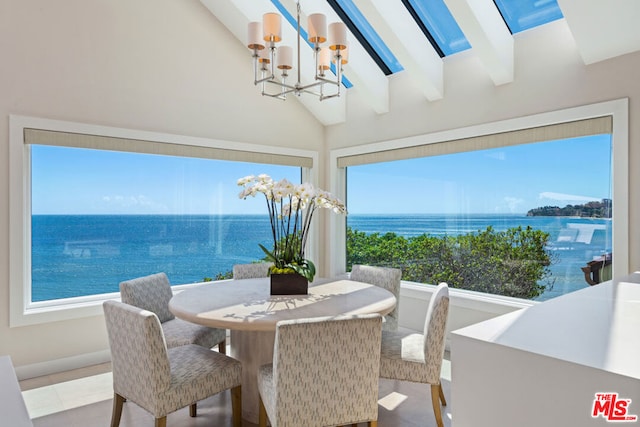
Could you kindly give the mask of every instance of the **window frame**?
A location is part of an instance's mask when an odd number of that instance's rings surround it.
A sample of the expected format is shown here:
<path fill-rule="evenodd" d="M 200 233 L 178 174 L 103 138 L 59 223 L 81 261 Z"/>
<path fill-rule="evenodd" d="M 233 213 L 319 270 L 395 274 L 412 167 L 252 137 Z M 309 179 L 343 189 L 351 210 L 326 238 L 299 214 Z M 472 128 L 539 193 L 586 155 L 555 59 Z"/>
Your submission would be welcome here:
<path fill-rule="evenodd" d="M 234 159 L 241 161 L 244 152 L 248 158 L 243 161 L 256 162 L 256 156 L 264 155 L 264 163 L 282 164 L 277 159 L 283 157 L 298 157 L 311 160 L 311 167 L 301 167 L 303 182 L 318 183 L 317 168 L 320 153 L 315 151 L 282 147 L 267 146 L 248 143 L 145 131 L 17 115 L 10 115 L 9 156 L 9 244 L 10 315 L 9 326 L 14 327 L 102 315 L 102 301 L 119 298 L 119 292 L 38 302 L 31 302 L 31 176 L 30 145 L 25 142 L 26 130 L 33 129 L 54 132 L 64 132 L 111 138 L 142 141 L 149 145 L 157 144 L 159 149 L 179 146 L 187 157 L 201 157 L 202 149 L 209 149 L 213 152 L 229 152 Z M 311 229 L 309 251 L 310 257 L 319 252 L 317 226 Z M 178 291 L 195 285 L 177 285 L 172 288 Z"/>
<path fill-rule="evenodd" d="M 331 150 L 329 154 L 330 185 L 331 191 L 343 200 L 347 200 L 346 187 L 346 167 L 339 167 L 340 158 L 400 150 L 432 144 L 452 144 L 459 140 L 528 129 L 607 116 L 612 116 L 612 180 L 613 184 L 612 195 L 614 203 L 613 216 L 613 252 L 619 254 L 613 262 L 613 277 L 629 274 L 629 216 L 629 176 L 628 97 L 615 100 L 527 116 L 405 138 Z M 332 217 L 329 224 L 330 234 L 337 237 L 329 253 L 329 272 L 332 276 L 346 273 L 346 218 Z M 472 300 L 478 297 L 464 290 L 458 290 L 461 295 L 467 296 Z M 507 298 L 498 295 L 486 294 L 496 301 Z"/>

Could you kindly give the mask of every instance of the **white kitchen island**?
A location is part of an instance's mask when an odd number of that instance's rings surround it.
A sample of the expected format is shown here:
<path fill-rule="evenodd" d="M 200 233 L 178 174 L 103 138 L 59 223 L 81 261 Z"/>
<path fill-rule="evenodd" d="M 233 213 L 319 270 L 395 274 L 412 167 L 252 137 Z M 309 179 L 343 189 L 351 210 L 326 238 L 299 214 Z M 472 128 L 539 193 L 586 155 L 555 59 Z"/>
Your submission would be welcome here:
<path fill-rule="evenodd" d="M 453 427 L 550 426 L 566 427 L 603 426 L 612 425 L 601 413 L 594 419 L 592 415 L 596 393 L 617 393 L 620 399 L 630 399 L 627 416 L 638 415 L 636 422 L 616 422 L 616 425 L 640 425 L 640 272 L 632 275 L 575 292 L 511 313 L 454 331 L 451 338 L 452 390 L 452 423 Z"/>

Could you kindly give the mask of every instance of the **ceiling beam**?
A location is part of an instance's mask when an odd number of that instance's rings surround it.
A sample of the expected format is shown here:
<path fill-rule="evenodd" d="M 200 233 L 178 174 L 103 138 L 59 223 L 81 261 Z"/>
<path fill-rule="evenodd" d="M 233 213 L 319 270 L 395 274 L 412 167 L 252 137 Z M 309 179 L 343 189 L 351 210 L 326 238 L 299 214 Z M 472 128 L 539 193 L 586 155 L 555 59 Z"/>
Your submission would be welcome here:
<path fill-rule="evenodd" d="M 497 8 L 492 0 L 444 0 L 446 4 L 471 46 L 473 52 L 481 61 L 496 86 L 512 82 L 514 78 L 514 53 L 513 38 Z"/>
<path fill-rule="evenodd" d="M 383 0 L 355 0 L 354 2 L 379 35 L 384 41 L 402 65 L 405 71 L 428 100 L 433 101 L 443 99 L 443 62 L 424 35 L 418 26 L 414 24 L 413 18 L 402 2 Z"/>

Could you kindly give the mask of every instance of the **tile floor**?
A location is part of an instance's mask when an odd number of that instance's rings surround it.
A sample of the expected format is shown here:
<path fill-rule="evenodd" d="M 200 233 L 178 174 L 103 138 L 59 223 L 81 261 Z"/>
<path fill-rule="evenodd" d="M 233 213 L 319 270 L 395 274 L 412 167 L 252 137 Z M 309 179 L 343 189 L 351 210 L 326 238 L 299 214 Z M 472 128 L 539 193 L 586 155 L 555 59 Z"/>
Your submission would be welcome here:
<path fill-rule="evenodd" d="M 42 377 L 24 380 L 20 384 L 26 405 L 35 427 L 106 427 L 110 425 L 112 397 L 111 368 L 109 363 Z M 431 427 L 435 425 L 428 385 L 380 379 L 378 427 Z M 186 408 L 169 415 L 167 421 L 169 427 L 231 426 L 231 399 L 228 391 L 199 402 L 197 418 L 190 418 Z M 153 427 L 153 416 L 130 402 L 126 402 L 124 408 L 120 427 Z M 443 387 L 448 405 L 442 408 L 445 427 L 451 427 L 450 364 L 446 359 L 442 369 Z M 245 421 L 243 427 L 252 427 L 256 425 Z"/>

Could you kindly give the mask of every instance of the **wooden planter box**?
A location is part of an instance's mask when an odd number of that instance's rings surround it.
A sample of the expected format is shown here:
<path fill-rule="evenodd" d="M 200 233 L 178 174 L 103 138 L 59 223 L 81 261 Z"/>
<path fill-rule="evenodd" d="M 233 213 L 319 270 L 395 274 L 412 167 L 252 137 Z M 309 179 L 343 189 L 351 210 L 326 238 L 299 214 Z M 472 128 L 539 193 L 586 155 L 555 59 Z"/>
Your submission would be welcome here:
<path fill-rule="evenodd" d="M 308 280 L 303 276 L 296 273 L 292 274 L 270 274 L 270 291 L 271 295 L 304 295 L 308 294 Z"/>

